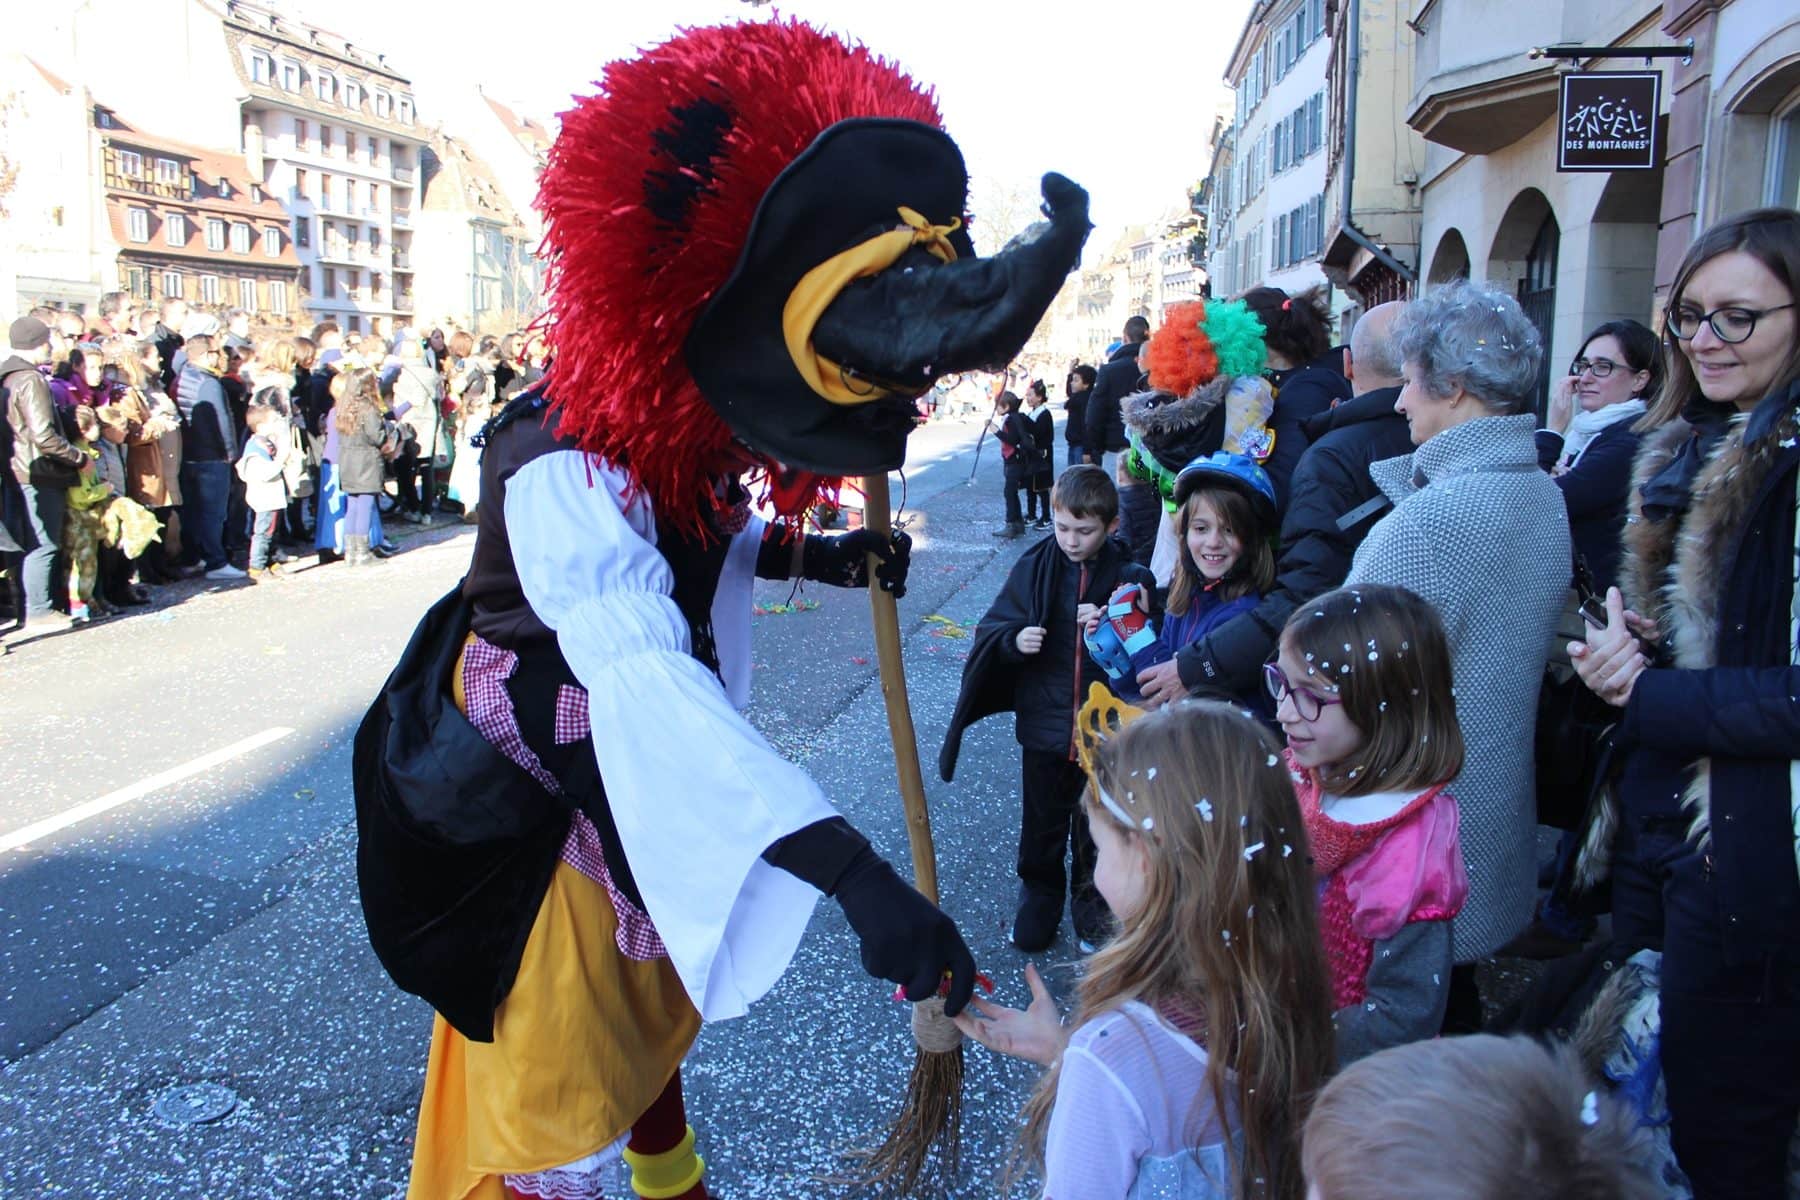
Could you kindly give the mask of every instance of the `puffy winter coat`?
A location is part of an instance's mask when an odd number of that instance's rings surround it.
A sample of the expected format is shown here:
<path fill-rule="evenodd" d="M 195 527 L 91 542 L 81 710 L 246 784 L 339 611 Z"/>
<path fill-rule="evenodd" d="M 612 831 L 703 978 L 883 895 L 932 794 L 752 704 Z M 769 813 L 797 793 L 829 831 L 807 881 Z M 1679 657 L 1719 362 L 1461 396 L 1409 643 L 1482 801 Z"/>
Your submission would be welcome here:
<path fill-rule="evenodd" d="M 1308 444 L 1305 422 L 1330 411 L 1333 404 L 1352 399 L 1351 384 L 1339 371 L 1315 364 L 1269 374 L 1269 380 L 1275 391 L 1275 404 L 1268 425 L 1275 436 L 1273 449 L 1263 465 L 1275 487 L 1278 510 L 1284 512 L 1290 501 L 1292 477 Z"/>
<path fill-rule="evenodd" d="M 1463 846 L 1472 890 L 1454 931 L 1456 961 L 1469 962 L 1499 948 L 1529 923 L 1536 895 L 1536 807 L 1532 729 L 1551 638 L 1564 604 L 1569 583 L 1570 539 L 1561 493 L 1538 466 L 1532 415 L 1479 417 L 1443 430 L 1410 454 L 1373 465 L 1372 478 L 1396 507 L 1375 525 L 1356 552 L 1347 583 L 1369 582 L 1403 586 L 1421 597 L 1441 615 L 1452 651 L 1455 695 L 1466 748 L 1465 767 L 1449 788 L 1461 805 Z"/>
<path fill-rule="evenodd" d="M 185 363 L 181 371 L 179 381 L 178 404 L 185 422 L 183 450 L 186 461 L 230 463 L 234 458 L 234 439 L 231 431 L 233 426 L 223 386 L 218 376 L 191 363 Z"/>

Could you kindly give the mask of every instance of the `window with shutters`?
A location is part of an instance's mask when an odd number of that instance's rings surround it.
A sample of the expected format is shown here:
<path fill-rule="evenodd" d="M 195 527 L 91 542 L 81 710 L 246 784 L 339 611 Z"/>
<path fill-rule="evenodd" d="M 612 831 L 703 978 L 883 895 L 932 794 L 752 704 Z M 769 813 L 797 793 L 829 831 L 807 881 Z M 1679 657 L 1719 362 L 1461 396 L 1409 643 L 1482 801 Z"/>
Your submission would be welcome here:
<path fill-rule="evenodd" d="M 143 162 L 142 157 L 138 152 L 120 150 L 116 152 L 117 169 L 120 174 L 130 178 L 141 178 L 143 174 Z"/>
<path fill-rule="evenodd" d="M 202 275 L 200 279 L 200 298 L 203 303 L 210 304 L 220 304 L 221 294 L 220 279 L 213 275 Z"/>
<path fill-rule="evenodd" d="M 208 218 L 205 225 L 206 241 L 206 248 L 210 251 L 224 251 L 226 242 L 226 222 L 219 219 Z"/>
<path fill-rule="evenodd" d="M 233 252 L 239 254 L 249 254 L 252 248 L 253 235 L 251 227 L 245 223 L 233 223 L 231 231 L 231 247 Z"/>
<path fill-rule="evenodd" d="M 253 313 L 257 310 L 256 279 L 245 277 L 238 280 L 238 296 L 237 305 Z"/>
<path fill-rule="evenodd" d="M 277 316 L 284 317 L 288 314 L 288 304 L 287 285 L 283 282 L 272 282 L 268 285 L 269 293 L 269 306 L 271 313 Z"/>
<path fill-rule="evenodd" d="M 150 241 L 150 215 L 147 210 L 139 208 L 133 208 L 128 211 L 128 223 L 129 235 L 132 241 L 142 243 Z"/>
<path fill-rule="evenodd" d="M 183 276 L 177 271 L 164 271 L 161 278 L 163 299 L 184 299 L 184 289 Z"/>

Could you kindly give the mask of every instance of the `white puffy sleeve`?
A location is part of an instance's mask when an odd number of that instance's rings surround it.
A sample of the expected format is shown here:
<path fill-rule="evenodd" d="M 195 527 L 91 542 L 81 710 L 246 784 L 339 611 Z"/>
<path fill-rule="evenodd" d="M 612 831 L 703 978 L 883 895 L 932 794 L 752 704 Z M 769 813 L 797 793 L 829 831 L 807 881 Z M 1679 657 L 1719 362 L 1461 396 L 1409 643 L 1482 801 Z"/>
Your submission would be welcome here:
<path fill-rule="evenodd" d="M 737 711 L 717 677 L 690 655 L 690 629 L 672 597 L 674 575 L 655 546 L 655 522 L 647 497 L 630 494 L 627 474 L 570 449 L 528 462 L 508 483 L 504 514 L 518 580 L 535 614 L 556 634 L 562 655 L 588 693 L 594 747 L 611 808 L 635 881 L 691 1000 L 708 1021 L 738 1016 L 775 983 L 791 959 L 819 895 L 814 888 L 759 857 L 770 843 L 835 813 L 811 778 L 777 754 Z M 737 626 L 718 629 L 734 645 L 721 656 L 739 658 L 748 624 L 749 587 L 723 585 L 747 581 L 740 552 L 729 557 L 714 614 L 733 596 L 744 610 Z M 734 691 L 749 692 L 733 662 Z"/>

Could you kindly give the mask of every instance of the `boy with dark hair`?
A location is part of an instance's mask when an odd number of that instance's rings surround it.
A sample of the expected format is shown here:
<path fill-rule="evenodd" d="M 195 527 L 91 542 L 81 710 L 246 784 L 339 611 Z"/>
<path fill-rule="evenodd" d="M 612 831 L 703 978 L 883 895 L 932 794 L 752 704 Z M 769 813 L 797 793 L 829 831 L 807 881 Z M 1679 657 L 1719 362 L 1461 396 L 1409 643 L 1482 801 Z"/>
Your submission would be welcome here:
<path fill-rule="evenodd" d="M 940 775 L 951 780 L 965 728 L 983 717 L 1011 710 L 1022 755 L 1022 816 L 1017 867 L 1021 891 L 1010 940 L 1027 953 L 1045 950 L 1055 938 L 1067 893 L 1077 937 L 1085 949 L 1105 939 L 1111 916 L 1092 883 L 1096 852 L 1078 804 L 1087 780 L 1074 754 L 1074 718 L 1091 685 L 1107 678 L 1086 652 L 1080 632 L 1091 612 L 1105 606 L 1114 589 L 1129 582 L 1154 590 L 1150 570 L 1131 562 L 1122 546 L 1109 536 L 1118 518 L 1118 491 L 1098 466 L 1076 465 L 1064 470 L 1050 497 L 1055 532 L 1020 555 L 1001 591 L 977 627 L 955 711 L 939 757 Z M 1064 868 L 1073 843 L 1072 868 Z"/>

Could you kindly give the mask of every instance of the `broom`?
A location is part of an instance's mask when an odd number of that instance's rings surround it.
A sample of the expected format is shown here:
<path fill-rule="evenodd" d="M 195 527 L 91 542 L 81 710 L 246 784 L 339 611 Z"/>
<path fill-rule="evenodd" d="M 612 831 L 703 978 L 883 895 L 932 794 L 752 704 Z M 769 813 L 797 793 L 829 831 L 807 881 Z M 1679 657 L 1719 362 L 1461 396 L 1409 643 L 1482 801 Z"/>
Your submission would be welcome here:
<path fill-rule="evenodd" d="M 962 1034 L 943 1011 L 943 999 L 936 997 L 911 1005 L 911 1024 L 917 1050 L 903 1105 L 881 1145 L 865 1153 L 866 1171 L 857 1183 L 881 1192 L 911 1196 L 923 1174 L 946 1180 L 955 1177 L 959 1163 L 964 1064 Z M 934 846 L 904 676 L 896 598 L 876 584 L 877 557 L 870 554 L 867 570 L 881 682 L 904 808 L 916 888 L 935 904 L 939 901 Z M 891 532 L 888 481 L 885 473 L 866 477 L 860 483 L 865 496 L 864 526 L 885 537 Z"/>

